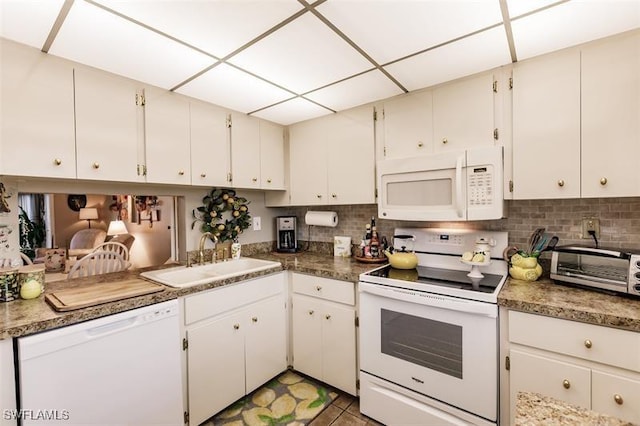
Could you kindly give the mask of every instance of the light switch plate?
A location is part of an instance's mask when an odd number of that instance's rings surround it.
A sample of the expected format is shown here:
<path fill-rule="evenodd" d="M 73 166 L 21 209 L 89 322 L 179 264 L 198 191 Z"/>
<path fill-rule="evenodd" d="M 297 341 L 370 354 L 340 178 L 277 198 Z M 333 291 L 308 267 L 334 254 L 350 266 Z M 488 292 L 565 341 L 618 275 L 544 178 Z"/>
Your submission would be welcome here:
<path fill-rule="evenodd" d="M 253 217 L 252 220 L 253 230 L 256 231 L 260 231 L 261 229 L 261 217 L 257 216 L 258 217 Z"/>

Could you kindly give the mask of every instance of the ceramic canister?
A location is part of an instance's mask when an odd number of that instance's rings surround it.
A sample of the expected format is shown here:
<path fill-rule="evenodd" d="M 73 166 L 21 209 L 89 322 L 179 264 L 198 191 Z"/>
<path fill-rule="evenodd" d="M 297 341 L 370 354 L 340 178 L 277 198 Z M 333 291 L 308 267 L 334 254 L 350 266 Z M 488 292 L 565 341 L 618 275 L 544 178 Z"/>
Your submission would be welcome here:
<path fill-rule="evenodd" d="M 43 293 L 45 288 L 45 266 L 40 264 L 36 264 L 32 265 L 26 265 L 19 268 L 19 287 L 23 287 L 21 286 L 28 281 L 32 280 L 36 280 L 40 284 L 41 288 L 41 293 Z"/>
<path fill-rule="evenodd" d="M 19 296 L 18 268 L 4 268 L 0 270 L 0 302 L 6 302 L 11 301 L 17 299 Z"/>

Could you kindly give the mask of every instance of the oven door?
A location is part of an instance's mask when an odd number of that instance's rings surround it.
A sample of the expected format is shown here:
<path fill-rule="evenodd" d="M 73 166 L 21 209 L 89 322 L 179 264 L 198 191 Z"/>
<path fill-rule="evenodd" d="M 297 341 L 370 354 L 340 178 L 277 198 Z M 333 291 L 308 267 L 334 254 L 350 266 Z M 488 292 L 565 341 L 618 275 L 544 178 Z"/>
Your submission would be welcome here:
<path fill-rule="evenodd" d="M 496 305 L 381 285 L 360 282 L 360 369 L 365 372 L 493 421 L 497 421 L 498 403 L 498 309 Z"/>

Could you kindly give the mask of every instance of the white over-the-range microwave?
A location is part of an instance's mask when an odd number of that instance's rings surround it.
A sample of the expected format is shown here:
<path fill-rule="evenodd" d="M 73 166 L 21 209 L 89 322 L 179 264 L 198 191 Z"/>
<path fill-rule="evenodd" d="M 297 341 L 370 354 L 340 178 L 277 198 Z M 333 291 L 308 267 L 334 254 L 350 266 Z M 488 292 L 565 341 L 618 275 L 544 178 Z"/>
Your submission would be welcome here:
<path fill-rule="evenodd" d="M 377 162 L 378 204 L 378 214 L 380 218 L 402 220 L 429 221 L 455 221 L 501 219 L 504 214 L 503 185 L 503 147 L 487 147 L 456 151 L 451 151 L 408 158 L 388 159 Z"/>

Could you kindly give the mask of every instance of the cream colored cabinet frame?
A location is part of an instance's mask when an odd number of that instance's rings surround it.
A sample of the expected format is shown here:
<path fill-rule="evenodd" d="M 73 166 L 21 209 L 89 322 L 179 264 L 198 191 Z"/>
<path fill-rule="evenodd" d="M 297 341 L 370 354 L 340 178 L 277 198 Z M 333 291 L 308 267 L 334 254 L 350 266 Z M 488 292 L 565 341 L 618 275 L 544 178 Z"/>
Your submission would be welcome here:
<path fill-rule="evenodd" d="M 417 92 L 395 97 L 385 101 L 383 105 L 384 133 L 384 158 L 404 158 L 433 153 L 433 95 L 431 90 L 422 90 Z"/>
<path fill-rule="evenodd" d="M 230 152 L 230 131 L 228 125 L 228 114 L 226 110 L 201 102 L 191 100 L 190 105 L 191 168 L 191 184 L 195 186 L 229 186 L 231 177 Z"/>
<path fill-rule="evenodd" d="M 73 77 L 73 64 L 69 62 L 5 39 L 0 39 L 0 90 L 2 94 L 0 98 L 0 174 L 26 176 L 62 178 L 76 178 L 76 173 Z"/>
<path fill-rule="evenodd" d="M 292 273 L 292 303 L 291 316 L 292 362 L 294 369 L 338 388 L 353 395 L 357 394 L 356 382 L 358 377 L 357 366 L 355 288 L 353 283 L 296 273 Z"/>

